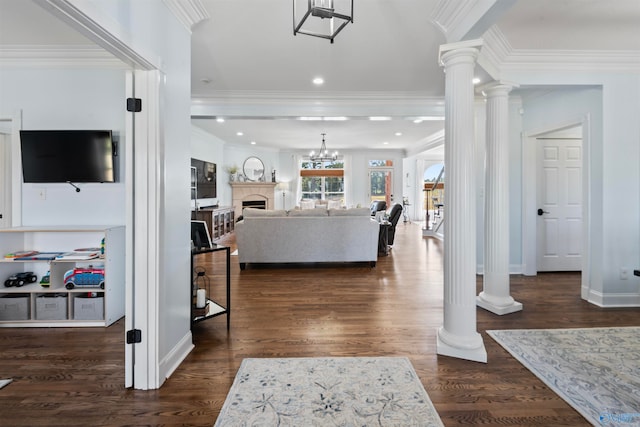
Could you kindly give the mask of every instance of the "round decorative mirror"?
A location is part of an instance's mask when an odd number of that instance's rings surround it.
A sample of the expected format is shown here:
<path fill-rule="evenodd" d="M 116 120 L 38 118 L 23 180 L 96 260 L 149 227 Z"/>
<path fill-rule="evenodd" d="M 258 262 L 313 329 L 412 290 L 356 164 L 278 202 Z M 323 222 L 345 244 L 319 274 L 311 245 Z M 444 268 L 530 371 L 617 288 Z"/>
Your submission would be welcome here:
<path fill-rule="evenodd" d="M 243 168 L 243 173 L 248 181 L 260 181 L 264 176 L 264 164 L 259 158 L 255 157 L 249 157 L 244 161 Z"/>

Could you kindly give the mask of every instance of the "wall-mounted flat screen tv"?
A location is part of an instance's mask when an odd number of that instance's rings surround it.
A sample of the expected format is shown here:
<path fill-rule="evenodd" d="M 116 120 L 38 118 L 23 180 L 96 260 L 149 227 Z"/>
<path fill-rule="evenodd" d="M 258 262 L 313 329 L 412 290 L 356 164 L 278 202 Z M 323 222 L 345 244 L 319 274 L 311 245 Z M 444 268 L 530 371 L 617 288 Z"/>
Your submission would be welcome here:
<path fill-rule="evenodd" d="M 217 198 L 217 186 L 216 182 L 217 168 L 215 163 L 208 162 L 193 158 L 191 160 L 191 167 L 195 169 L 196 193 L 196 199 L 211 198 Z"/>
<path fill-rule="evenodd" d="M 60 183 L 69 182 L 73 183 L 116 182 L 116 175 L 114 158 L 117 154 L 116 147 L 111 130 L 21 130 L 20 134 L 23 177 L 25 183 Z"/>

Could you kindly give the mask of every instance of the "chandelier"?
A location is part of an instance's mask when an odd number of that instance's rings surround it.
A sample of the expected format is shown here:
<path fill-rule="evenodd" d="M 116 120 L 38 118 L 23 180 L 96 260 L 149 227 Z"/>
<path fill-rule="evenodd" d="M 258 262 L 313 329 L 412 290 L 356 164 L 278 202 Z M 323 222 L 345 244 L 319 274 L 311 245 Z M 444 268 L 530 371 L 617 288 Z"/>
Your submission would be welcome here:
<path fill-rule="evenodd" d="M 308 5 L 306 13 L 297 24 L 296 21 L 296 2 L 299 0 L 293 0 L 293 25 L 294 37 L 298 33 L 328 39 L 333 43 L 336 36 L 349 22 L 353 23 L 353 0 L 350 1 L 351 5 L 350 15 L 336 12 L 334 5 L 334 0 L 307 0 Z M 335 0 L 339 3 L 348 4 L 349 0 Z M 310 16 L 313 18 L 321 18 L 319 19 L 311 19 L 307 20 Z M 328 19 L 325 23 L 325 18 Z"/>
<path fill-rule="evenodd" d="M 337 150 L 330 154 L 326 147 L 325 140 L 325 133 L 322 133 L 322 143 L 319 152 L 311 151 L 309 155 L 309 159 L 313 162 L 320 161 L 333 161 L 337 160 L 338 156 Z"/>

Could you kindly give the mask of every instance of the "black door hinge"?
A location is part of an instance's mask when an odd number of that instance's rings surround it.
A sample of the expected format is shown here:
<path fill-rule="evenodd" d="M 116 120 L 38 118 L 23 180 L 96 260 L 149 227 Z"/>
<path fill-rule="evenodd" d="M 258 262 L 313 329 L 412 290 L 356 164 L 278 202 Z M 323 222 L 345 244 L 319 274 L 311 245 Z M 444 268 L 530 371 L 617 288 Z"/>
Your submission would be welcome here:
<path fill-rule="evenodd" d="M 142 109 L 142 103 L 140 98 L 127 98 L 127 111 L 132 112 L 140 112 Z"/>
<path fill-rule="evenodd" d="M 142 335 L 141 330 L 137 329 L 133 329 L 126 332 L 126 342 L 127 344 L 140 343 L 142 342 Z"/>

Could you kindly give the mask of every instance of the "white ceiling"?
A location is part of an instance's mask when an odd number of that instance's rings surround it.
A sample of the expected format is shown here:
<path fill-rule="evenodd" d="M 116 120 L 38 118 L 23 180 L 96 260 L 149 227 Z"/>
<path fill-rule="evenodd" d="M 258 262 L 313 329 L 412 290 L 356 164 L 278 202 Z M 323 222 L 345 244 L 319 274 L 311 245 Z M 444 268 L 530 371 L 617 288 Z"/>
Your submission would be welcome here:
<path fill-rule="evenodd" d="M 470 0 L 355 0 L 354 23 L 348 25 L 332 44 L 326 40 L 293 33 L 292 3 L 288 0 L 200 0 L 211 18 L 194 25 L 192 41 L 192 93 L 195 104 L 207 106 L 201 114 L 209 118 L 193 120 L 196 125 L 231 143 L 248 144 L 253 140 L 261 147 L 318 149 L 322 132 L 327 134 L 327 146 L 331 149 L 366 148 L 390 148 L 412 150 L 422 146 L 443 128 L 443 121 L 427 121 L 417 124 L 406 118 L 407 110 L 417 110 L 423 101 L 426 115 L 442 114 L 441 102 L 444 91 L 444 73 L 437 63 L 438 46 L 447 42 L 446 13 L 455 8 L 463 11 L 483 3 Z M 640 52 L 640 0 L 497 0 L 489 22 L 478 21 L 488 29 L 492 24 L 513 51 L 629 51 Z M 0 0 L 0 66 L 6 48 L 36 49 L 93 44 L 30 0 Z M 338 122 L 290 120 L 297 115 L 296 105 L 307 115 L 322 116 L 346 104 L 350 120 Z M 368 115 L 380 115 L 379 111 L 392 115 L 394 120 L 380 122 L 367 121 Z M 275 102 L 282 114 L 264 114 L 264 106 Z M 320 75 L 326 80 L 322 87 L 314 86 L 310 80 Z M 225 123 L 214 122 L 212 116 L 225 116 Z M 487 74 L 478 66 L 478 74 L 487 80 Z M 411 108 L 403 108 L 401 99 L 406 99 Z"/>

